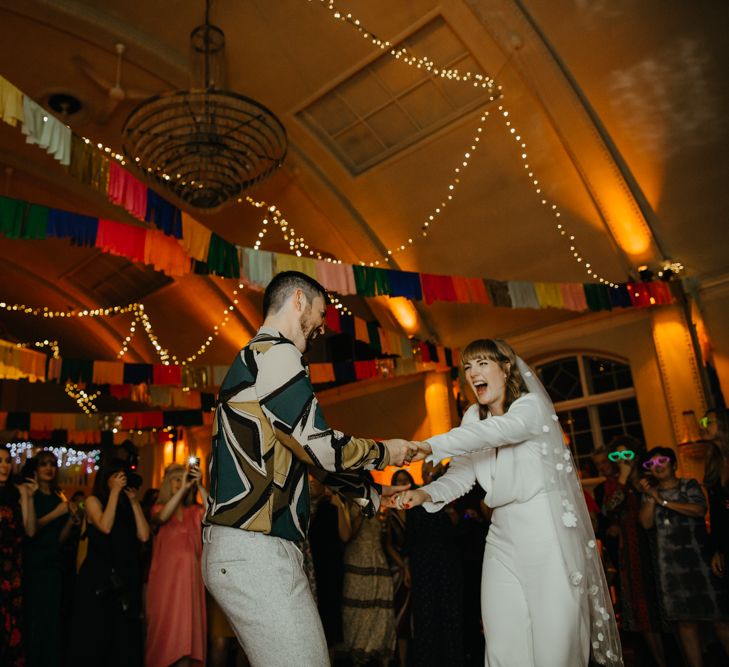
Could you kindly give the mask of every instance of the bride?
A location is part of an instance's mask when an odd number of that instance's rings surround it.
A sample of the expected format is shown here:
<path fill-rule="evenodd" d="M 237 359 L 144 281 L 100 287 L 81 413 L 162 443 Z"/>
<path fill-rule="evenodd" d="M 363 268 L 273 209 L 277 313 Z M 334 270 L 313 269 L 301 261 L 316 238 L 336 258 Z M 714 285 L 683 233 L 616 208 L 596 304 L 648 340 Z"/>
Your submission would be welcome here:
<path fill-rule="evenodd" d="M 408 509 L 420 505 L 432 513 L 469 491 L 477 480 L 486 491 L 485 503 L 494 510 L 485 548 L 481 595 L 487 667 L 585 667 L 591 654 L 598 664 L 622 665 L 621 650 L 613 610 L 582 489 L 551 402 L 540 382 L 504 340 L 483 339 L 470 342 L 461 356 L 465 375 L 478 401 L 465 412 L 461 426 L 419 444 L 419 459 L 429 456 L 436 460 L 454 456 L 446 474 L 428 485 L 400 493 L 395 504 Z"/>

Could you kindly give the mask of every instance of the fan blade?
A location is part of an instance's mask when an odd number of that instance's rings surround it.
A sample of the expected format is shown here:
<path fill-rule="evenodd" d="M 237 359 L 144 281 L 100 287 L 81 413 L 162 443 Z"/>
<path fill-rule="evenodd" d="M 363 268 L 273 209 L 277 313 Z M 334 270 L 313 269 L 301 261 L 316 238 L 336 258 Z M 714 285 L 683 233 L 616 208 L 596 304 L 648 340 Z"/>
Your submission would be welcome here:
<path fill-rule="evenodd" d="M 112 87 L 112 83 L 96 72 L 86 60 L 79 56 L 75 56 L 71 59 L 77 67 L 98 86 L 108 93 L 108 92 Z"/>
<path fill-rule="evenodd" d="M 125 89 L 126 98 L 132 100 L 139 100 L 148 99 L 155 96 L 157 94 L 151 92 L 139 89 L 132 88 L 130 89 Z"/>

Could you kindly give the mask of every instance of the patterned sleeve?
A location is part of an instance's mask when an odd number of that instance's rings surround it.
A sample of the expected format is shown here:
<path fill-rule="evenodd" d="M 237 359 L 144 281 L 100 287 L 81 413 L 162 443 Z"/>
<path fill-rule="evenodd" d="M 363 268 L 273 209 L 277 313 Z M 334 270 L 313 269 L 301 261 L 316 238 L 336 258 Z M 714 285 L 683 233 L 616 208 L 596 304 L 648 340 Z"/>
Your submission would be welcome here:
<path fill-rule="evenodd" d="M 689 479 L 686 483 L 685 489 L 686 501 L 688 503 L 692 503 L 702 505 L 705 509 L 707 505 L 705 496 L 698 481 L 694 479 Z"/>
<path fill-rule="evenodd" d="M 298 458 L 319 468 L 332 472 L 351 470 L 383 469 L 388 463 L 387 451 L 383 444 L 370 439 L 352 437 L 335 430 L 328 426 L 316 397 L 300 352 L 293 344 L 287 342 L 274 345 L 256 357 L 258 372 L 256 380 L 256 393 L 264 413 L 270 422 L 279 441 Z"/>
<path fill-rule="evenodd" d="M 352 504 L 358 506 L 363 514 L 369 518 L 375 516 L 379 508 L 382 487 L 374 482 L 365 471 L 356 471 L 337 473 L 327 473 L 317 470 L 311 470 L 312 474 L 328 487 L 346 499 Z"/>

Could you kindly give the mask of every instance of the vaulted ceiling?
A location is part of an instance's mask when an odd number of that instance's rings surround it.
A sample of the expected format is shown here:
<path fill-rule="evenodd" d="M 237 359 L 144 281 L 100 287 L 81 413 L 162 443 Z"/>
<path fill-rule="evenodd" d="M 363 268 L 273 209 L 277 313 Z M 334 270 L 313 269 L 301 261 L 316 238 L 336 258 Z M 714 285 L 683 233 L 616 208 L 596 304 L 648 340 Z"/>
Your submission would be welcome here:
<path fill-rule="evenodd" d="M 407 42 L 416 56 L 493 76 L 502 93 L 494 102 L 469 83 L 438 78 L 392 58 L 317 0 L 214 0 L 210 18 L 226 32 L 228 88 L 259 100 L 282 118 L 291 144 L 284 168 L 250 194 L 276 204 L 311 247 L 349 262 L 382 260 L 389 249 L 408 244 L 389 264 L 407 270 L 493 278 L 556 281 L 587 281 L 585 263 L 605 279 L 623 280 L 641 264 L 656 266 L 668 258 L 683 262 L 688 273 L 702 279 L 729 272 L 729 242 L 723 229 L 729 202 L 726 175 L 729 171 L 729 45 L 724 35 L 729 13 L 725 2 L 594 0 L 380 0 L 335 2 L 338 11 L 352 13 L 367 30 L 394 44 Z M 188 35 L 203 18 L 203 0 L 174 0 L 152 3 L 135 0 L 0 0 L 0 73 L 40 103 L 55 91 L 74 95 L 83 109 L 66 119 L 76 132 L 120 151 L 122 123 L 139 100 L 129 98 L 116 105 L 84 69 L 111 83 L 115 78 L 117 41 L 126 44 L 121 84 L 130 97 L 188 87 Z M 193 352 L 218 320 L 231 295 L 230 285 L 199 275 L 171 282 L 151 269 L 55 241 L 0 241 L 2 300 L 63 308 L 143 300 L 161 340 L 181 356 Z M 18 130 L 0 124 L 0 193 L 82 213 L 133 222 L 76 181 L 36 147 L 26 146 Z M 471 305 L 437 304 L 419 308 L 419 333 L 456 346 L 479 334 L 515 334 L 575 316 L 562 311 L 522 311 Z M 130 323 L 121 316 L 105 322 L 43 323 L 4 313 L 2 336 L 24 341 L 57 336 L 67 356 L 113 358 Z M 243 202 L 197 218 L 232 243 L 252 247 L 261 227 L 261 212 Z M 222 364 L 259 323 L 259 295 L 244 295 L 223 340 L 206 354 Z M 422 238 L 422 225 L 446 197 L 456 177 L 455 195 Z M 384 306 L 351 300 L 353 310 L 385 317 Z M 138 338 L 131 349 L 137 359 L 152 359 L 152 349 Z M 263 247 L 283 251 L 288 245 L 271 230 Z M 570 245 L 585 258 L 578 264 Z"/>

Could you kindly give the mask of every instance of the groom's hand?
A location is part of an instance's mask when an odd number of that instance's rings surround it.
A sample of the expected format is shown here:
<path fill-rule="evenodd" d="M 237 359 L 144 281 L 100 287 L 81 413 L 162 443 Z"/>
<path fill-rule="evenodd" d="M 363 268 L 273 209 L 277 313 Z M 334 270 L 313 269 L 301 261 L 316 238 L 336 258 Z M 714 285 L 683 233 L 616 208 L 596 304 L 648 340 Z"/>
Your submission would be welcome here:
<path fill-rule="evenodd" d="M 409 443 L 416 449 L 411 457 L 410 461 L 414 462 L 423 460 L 432 454 L 432 449 L 430 445 L 426 440 L 422 442 L 415 442 Z"/>
<path fill-rule="evenodd" d="M 390 439 L 382 442 L 388 451 L 389 455 L 389 465 L 396 466 L 408 465 L 418 453 L 418 448 L 416 444 L 403 439 Z"/>

